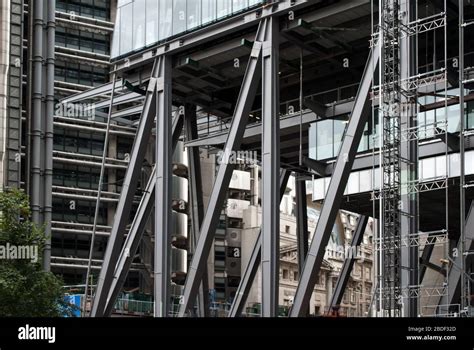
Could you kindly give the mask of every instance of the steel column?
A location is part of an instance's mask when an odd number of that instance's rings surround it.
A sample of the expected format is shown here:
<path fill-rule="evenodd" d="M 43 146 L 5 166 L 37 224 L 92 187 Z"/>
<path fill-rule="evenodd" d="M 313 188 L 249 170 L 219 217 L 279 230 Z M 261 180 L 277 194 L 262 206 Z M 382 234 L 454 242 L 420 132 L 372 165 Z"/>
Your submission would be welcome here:
<path fill-rule="evenodd" d="M 401 285 L 416 290 L 419 284 L 419 275 L 418 246 L 401 246 Z M 402 189 L 401 198 L 402 205 L 400 209 L 401 215 L 400 220 L 402 236 L 413 234 L 419 232 L 418 225 L 417 205 L 418 201 L 418 194 Z M 401 162 L 401 176 L 402 184 L 408 183 L 418 180 L 418 140 L 401 141 L 400 157 L 405 160 Z M 400 38 L 400 71 L 401 79 L 407 79 L 416 74 L 415 61 L 416 49 L 414 37 L 409 36 Z M 417 126 L 417 106 L 411 98 L 401 94 L 401 105 L 407 107 L 400 110 L 401 130 L 414 130 Z M 416 3 L 412 1 L 404 0 L 400 2 L 401 22 L 406 25 L 415 19 L 416 7 Z M 410 297 L 403 305 L 404 316 L 411 317 L 415 317 L 419 314 L 418 309 L 418 298 Z"/>
<path fill-rule="evenodd" d="M 353 109 L 335 166 L 313 238 L 311 244 L 302 272 L 292 308 L 290 312 L 290 317 L 304 316 L 306 310 L 324 257 L 326 247 L 330 237 L 335 220 L 350 173 L 369 113 L 370 105 L 368 98 L 372 82 L 373 72 L 378 63 L 379 57 L 379 52 L 378 47 L 374 47 L 371 52 L 362 78 Z"/>
<path fill-rule="evenodd" d="M 357 257 L 351 256 L 345 258 L 341 272 L 336 284 L 329 306 L 329 310 L 333 310 L 339 306 L 342 300 L 352 269 Z M 359 217 L 356 229 L 353 235 L 351 243 L 351 248 L 356 248 L 361 244 L 365 231 L 368 221 L 368 216 L 363 216 L 363 215 Z"/>
<path fill-rule="evenodd" d="M 308 231 L 307 204 L 306 186 L 306 182 L 303 177 L 296 177 L 296 209 L 297 231 L 297 242 L 298 264 L 299 274 L 301 274 L 308 251 L 308 242 L 309 238 Z M 308 307 L 306 315 L 309 315 L 309 307 Z"/>
<path fill-rule="evenodd" d="M 122 288 L 131 266 L 138 248 L 155 202 L 156 174 L 156 164 L 153 169 L 136 213 L 120 255 L 115 271 L 114 276 L 108 296 L 104 316 L 110 316 L 116 299 Z M 177 114 L 173 121 L 173 134 L 172 147 L 174 152 L 183 128 L 183 118 Z"/>
<path fill-rule="evenodd" d="M 241 281 L 230 309 L 228 317 L 236 317 L 241 315 L 249 292 L 256 275 L 261 259 L 261 252 L 262 240 L 261 242 L 262 231 L 260 231 L 258 235 L 257 240 L 246 268 L 241 278 Z M 280 173 L 280 191 L 279 204 L 286 190 L 291 171 L 282 169 Z"/>
<path fill-rule="evenodd" d="M 191 242 L 192 240 L 191 249 L 193 253 L 199 238 L 200 230 L 204 214 L 204 209 L 202 187 L 201 168 L 199 147 L 187 147 L 189 167 L 190 208 L 192 233 Z M 209 291 L 207 269 L 205 269 L 199 289 L 197 302 L 198 308 L 198 317 L 209 317 Z M 190 105 L 185 105 L 186 132 L 186 140 L 192 140 L 197 139 L 198 135 L 196 115 L 196 106 Z"/>
<path fill-rule="evenodd" d="M 125 230 L 129 220 L 130 213 L 141 172 L 147 145 L 150 139 L 153 124 L 156 114 L 156 87 L 158 74 L 162 59 L 158 57 L 155 62 L 150 80 L 148 86 L 143 109 L 132 150 L 130 159 L 130 163 L 125 176 L 119 201 L 117 207 L 114 221 L 104 257 L 104 261 L 97 284 L 97 288 L 95 297 L 93 301 L 91 315 L 93 317 L 99 317 L 103 316 L 118 257 L 123 243 Z"/>
<path fill-rule="evenodd" d="M 418 284 L 422 284 L 426 270 L 430 261 L 431 256 L 434 249 L 434 245 L 432 244 L 425 244 L 424 248 L 423 249 L 422 255 L 420 258 L 419 276 L 418 280 Z M 433 236 L 435 235 L 431 235 L 429 236 Z"/>
<path fill-rule="evenodd" d="M 303 267 L 308 251 L 308 230 L 307 207 L 306 182 L 303 178 L 296 178 L 296 208 L 297 230 L 298 263 L 300 274 Z"/>
<path fill-rule="evenodd" d="M 223 207 L 227 188 L 236 164 L 229 164 L 229 158 L 232 152 L 239 149 L 242 141 L 252 104 L 257 91 L 261 76 L 261 71 L 259 68 L 261 61 L 262 41 L 267 25 L 267 21 L 263 20 L 260 24 L 244 77 L 238 99 L 236 105 L 232 122 L 224 150 L 226 156 L 222 161 L 219 168 L 209 201 L 208 207 L 201 227 L 201 231 L 194 255 L 188 273 L 185 285 L 183 301 L 180 307 L 179 316 L 184 316 L 186 311 L 192 306 L 195 301 L 205 268 L 222 207 Z"/>
<path fill-rule="evenodd" d="M 262 50 L 262 317 L 276 317 L 278 313 L 279 258 L 280 230 L 280 211 L 278 198 L 279 186 L 277 175 L 280 168 L 280 155 L 279 102 L 279 20 L 273 16 L 266 21 L 268 26 Z"/>
<path fill-rule="evenodd" d="M 156 144 L 156 182 L 155 205 L 155 238 L 154 261 L 154 283 L 155 317 L 168 317 L 170 309 L 171 261 L 171 248 L 172 214 L 171 202 L 172 182 L 172 140 L 171 119 L 172 97 L 172 58 L 168 56 L 162 56 L 161 61 L 159 76 L 156 87 L 157 91 Z"/>

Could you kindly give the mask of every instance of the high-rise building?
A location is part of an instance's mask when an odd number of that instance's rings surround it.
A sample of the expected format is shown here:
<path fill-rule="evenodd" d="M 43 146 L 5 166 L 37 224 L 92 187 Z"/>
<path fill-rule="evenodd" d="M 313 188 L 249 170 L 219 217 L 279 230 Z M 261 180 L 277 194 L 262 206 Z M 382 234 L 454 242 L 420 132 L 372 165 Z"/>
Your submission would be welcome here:
<path fill-rule="evenodd" d="M 57 0 L 56 6 L 55 65 L 55 110 L 54 121 L 53 173 L 52 192 L 52 221 L 51 226 L 52 236 L 51 267 L 52 271 L 62 276 L 67 285 L 84 284 L 95 214 L 96 201 L 104 146 L 106 115 L 89 104 L 59 103 L 64 98 L 109 82 L 111 42 L 116 10 L 116 1 L 97 0 L 83 1 Z M 108 155 L 102 190 L 102 195 L 96 223 L 97 227 L 94 248 L 92 270 L 96 272 L 102 258 L 120 187 L 120 182 L 124 175 L 127 166 L 126 157 L 130 150 L 135 130 L 113 126 L 108 145 Z"/>
<path fill-rule="evenodd" d="M 75 104 L 59 104 L 60 100 L 72 95 L 106 83 L 110 80 L 110 49 L 117 1 L 99 0 L 2 1 L 2 60 L 2 98 L 2 186 L 19 187 L 27 191 L 32 201 L 33 219 L 39 224 L 44 224 L 52 245 L 46 250 L 45 267 L 62 276 L 67 284 L 84 284 L 85 269 L 89 250 L 105 132 L 104 115 L 87 105 Z M 120 180 L 126 168 L 125 154 L 129 152 L 133 141 L 133 129 L 122 128 L 112 132 L 104 192 L 108 198 L 101 203 L 98 219 L 95 259 L 99 258 L 106 242 L 107 228 L 111 223 L 110 212 L 117 199 Z"/>

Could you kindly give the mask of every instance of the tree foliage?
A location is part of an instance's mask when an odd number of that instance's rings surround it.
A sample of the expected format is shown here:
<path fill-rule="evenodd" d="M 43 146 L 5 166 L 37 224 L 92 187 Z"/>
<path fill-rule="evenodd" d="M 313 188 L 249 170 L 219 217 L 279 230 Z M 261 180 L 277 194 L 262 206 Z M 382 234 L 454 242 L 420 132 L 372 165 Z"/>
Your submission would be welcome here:
<path fill-rule="evenodd" d="M 4 247 L 19 246 L 36 246 L 38 254 L 36 262 L 24 259 L 0 259 L 0 316 L 5 317 L 59 317 L 72 312 L 71 308 L 65 301 L 61 280 L 50 272 L 44 271 L 42 267 L 42 253 L 46 240 L 43 228 L 35 225 L 30 219 L 31 211 L 27 195 L 22 191 L 14 189 L 5 191 L 0 193 L 0 246 Z"/>

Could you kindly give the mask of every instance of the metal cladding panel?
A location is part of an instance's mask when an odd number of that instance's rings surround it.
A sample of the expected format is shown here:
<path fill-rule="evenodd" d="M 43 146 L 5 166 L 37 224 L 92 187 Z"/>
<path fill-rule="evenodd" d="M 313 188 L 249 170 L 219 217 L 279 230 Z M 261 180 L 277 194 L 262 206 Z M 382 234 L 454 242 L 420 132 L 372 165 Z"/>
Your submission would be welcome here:
<path fill-rule="evenodd" d="M 249 201 L 234 199 L 228 199 L 227 204 L 227 208 L 226 213 L 229 218 L 235 218 L 242 219 L 243 217 L 243 211 L 249 207 L 250 203 Z"/>
<path fill-rule="evenodd" d="M 229 186 L 230 189 L 244 190 L 249 191 L 251 190 L 251 182 L 250 173 L 246 171 L 242 171 L 234 170 Z"/>

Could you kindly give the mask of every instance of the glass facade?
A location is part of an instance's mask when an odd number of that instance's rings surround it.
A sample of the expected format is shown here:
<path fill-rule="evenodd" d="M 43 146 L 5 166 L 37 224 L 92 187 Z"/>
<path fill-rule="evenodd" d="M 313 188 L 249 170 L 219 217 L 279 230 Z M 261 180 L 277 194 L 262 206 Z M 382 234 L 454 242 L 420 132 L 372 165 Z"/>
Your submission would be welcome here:
<path fill-rule="evenodd" d="M 331 119 L 326 119 L 314 123 L 310 126 L 309 133 L 309 155 L 311 159 L 322 160 L 334 158 L 338 155 L 347 123 L 345 120 Z M 427 139 L 434 136 L 436 128 L 445 130 L 445 107 L 434 109 L 418 113 L 419 133 L 418 131 L 419 139 Z M 378 148 L 379 122 L 376 109 L 373 118 L 371 117 L 365 128 L 358 152 L 363 152 Z M 459 104 L 455 104 L 447 107 L 447 112 L 448 132 L 453 133 L 460 132 Z M 474 129 L 474 101 L 465 104 L 466 121 L 466 129 Z M 420 106 L 433 104 L 441 101 L 444 97 L 424 96 L 419 99 Z M 458 89 L 448 90 L 448 95 L 459 95 Z M 468 90 L 465 94 L 469 94 Z"/>
<path fill-rule="evenodd" d="M 171 37 L 191 31 L 229 16 L 239 13 L 265 1 L 263 0 L 118 0 L 118 7 L 111 54 L 112 58 L 119 57 L 157 43 Z"/>
<path fill-rule="evenodd" d="M 71 28 L 57 27 L 56 30 L 56 45 L 59 46 L 68 48 L 78 50 L 96 53 L 105 55 L 109 55 L 109 36 L 104 34 L 96 33 L 92 33 Z"/>
<path fill-rule="evenodd" d="M 61 12 L 73 13 L 80 16 L 88 17 L 100 20 L 109 21 L 110 19 L 110 0 L 56 0 L 56 9 Z"/>

